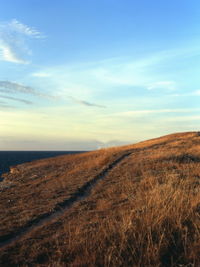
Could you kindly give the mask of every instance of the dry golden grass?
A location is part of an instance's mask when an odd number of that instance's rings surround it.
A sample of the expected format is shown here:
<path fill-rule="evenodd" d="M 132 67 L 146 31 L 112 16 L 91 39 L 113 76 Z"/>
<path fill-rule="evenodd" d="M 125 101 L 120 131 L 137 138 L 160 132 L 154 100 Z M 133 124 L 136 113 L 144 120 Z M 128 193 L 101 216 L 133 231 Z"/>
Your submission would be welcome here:
<path fill-rule="evenodd" d="M 53 211 L 56 205 L 71 197 L 84 183 L 90 180 L 118 156 L 121 153 L 115 149 L 105 150 L 97 151 L 81 154 L 62 156 L 46 160 L 41 160 L 19 165 L 18 169 L 16 173 L 9 173 L 5 175 L 5 179 L 3 183 L 11 185 L 11 188 L 0 191 L 0 207 L 1 211 L 0 218 L 0 238 L 5 235 L 15 232 L 22 227 L 41 216 L 45 214 Z"/>
<path fill-rule="evenodd" d="M 125 147 L 108 149 L 87 154 L 74 156 L 68 160 L 79 161 L 78 165 L 67 174 L 58 175 L 60 183 L 68 184 L 68 175 L 72 173 L 79 174 L 79 185 L 84 182 L 87 176 L 81 176 L 80 170 L 88 168 L 87 173 L 93 175 L 96 167 L 100 171 L 107 162 L 112 160 L 125 151 L 132 150 L 132 154 L 117 165 L 95 186 L 88 197 L 76 203 L 60 217 L 39 229 L 34 230 L 28 235 L 11 246 L 1 250 L 0 263 L 5 266 L 120 266 L 200 266 L 200 137 L 197 133 L 184 133 L 171 135 Z M 60 200 L 59 192 L 53 191 L 50 185 L 48 197 Z M 60 169 L 67 160 L 67 156 L 58 159 Z M 38 162 L 39 166 L 47 164 L 46 160 Z M 45 201 L 42 192 L 40 198 L 41 203 Z M 65 194 L 68 194 L 68 189 L 64 186 Z M 98 160 L 93 158 L 92 154 L 97 155 Z M 18 187 L 22 186 L 20 180 Z M 77 188 L 74 184 L 73 191 Z M 28 181 L 32 185 L 33 181 Z M 85 161 L 81 158 L 86 157 Z M 22 202 L 21 206 L 26 205 Z"/>

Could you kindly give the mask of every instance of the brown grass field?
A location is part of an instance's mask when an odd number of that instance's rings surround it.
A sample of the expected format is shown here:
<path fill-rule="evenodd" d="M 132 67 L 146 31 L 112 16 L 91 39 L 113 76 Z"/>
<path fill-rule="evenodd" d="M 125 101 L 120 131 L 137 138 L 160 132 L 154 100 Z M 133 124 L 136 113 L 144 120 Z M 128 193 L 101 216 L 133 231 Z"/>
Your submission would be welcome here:
<path fill-rule="evenodd" d="M 5 179 L 0 185 L 0 266 L 39 266 L 43 267 L 80 266 L 177 266 L 200 267 L 200 135 L 196 132 L 189 132 L 170 135 L 127 146 L 105 149 L 81 154 L 60 156 L 55 158 L 40 160 L 20 165 L 11 172 L 4 175 Z M 66 206 L 72 201 L 72 205 Z M 92 188 L 87 189 L 90 184 Z"/>

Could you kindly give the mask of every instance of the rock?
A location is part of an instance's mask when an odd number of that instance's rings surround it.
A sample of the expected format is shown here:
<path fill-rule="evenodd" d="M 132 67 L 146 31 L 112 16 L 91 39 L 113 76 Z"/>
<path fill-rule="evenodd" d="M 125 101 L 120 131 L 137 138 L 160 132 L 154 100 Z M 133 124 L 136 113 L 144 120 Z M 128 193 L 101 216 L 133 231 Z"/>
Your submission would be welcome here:
<path fill-rule="evenodd" d="M 19 169 L 16 167 L 11 167 L 10 169 L 10 173 L 13 174 L 18 174 L 19 173 Z"/>

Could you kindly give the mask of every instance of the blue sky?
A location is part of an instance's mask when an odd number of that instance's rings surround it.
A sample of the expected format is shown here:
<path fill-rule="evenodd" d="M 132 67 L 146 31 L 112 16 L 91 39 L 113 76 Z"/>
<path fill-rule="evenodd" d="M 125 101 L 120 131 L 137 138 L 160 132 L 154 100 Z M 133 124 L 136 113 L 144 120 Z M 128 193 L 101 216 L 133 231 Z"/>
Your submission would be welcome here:
<path fill-rule="evenodd" d="M 134 142 L 174 132 L 199 130 L 200 122 L 200 2 L 193 0 L 189 1 L 183 0 L 167 1 L 145 0 L 141 1 L 131 0 L 72 0 L 65 1 L 9 0 L 0 2 L 1 6 L 0 29 L 0 150 L 74 150 L 91 149 Z"/>

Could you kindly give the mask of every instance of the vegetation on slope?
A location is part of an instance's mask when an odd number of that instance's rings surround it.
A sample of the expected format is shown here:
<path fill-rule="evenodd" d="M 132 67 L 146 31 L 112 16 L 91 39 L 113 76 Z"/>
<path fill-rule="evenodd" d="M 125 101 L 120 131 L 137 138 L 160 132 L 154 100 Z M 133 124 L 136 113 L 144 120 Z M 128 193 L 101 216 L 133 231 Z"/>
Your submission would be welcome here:
<path fill-rule="evenodd" d="M 28 166 L 32 166 L 23 179 L 19 178 L 22 173 L 8 175 L 7 179 L 16 180 L 15 187 L 6 189 L 1 198 L 0 203 L 4 208 L 1 213 L 1 223 L 2 235 L 11 228 L 13 232 L 23 226 L 27 214 L 29 221 L 31 213 L 36 217 L 51 207 L 52 209 L 65 197 L 71 194 L 87 180 L 93 177 L 121 154 L 131 151 L 131 155 L 125 158 L 114 167 L 110 171 L 92 190 L 90 194 L 85 198 L 76 202 L 73 206 L 53 221 L 44 225 L 40 228 L 34 229 L 27 235 L 10 246 L 2 247 L 0 251 L 0 263 L 4 266 L 117 266 L 200 266 L 200 136 L 196 133 L 182 133 L 142 142 L 135 145 L 111 149 L 102 150 L 81 155 L 65 156 L 50 160 L 43 160 Z M 12 204 L 5 210 L 8 199 L 13 203 L 19 198 L 21 205 L 18 209 L 18 203 Z M 19 197 L 29 195 L 30 199 L 29 205 L 25 205 L 27 200 Z M 30 178 L 29 174 L 34 172 L 38 179 Z M 65 167 L 68 163 L 71 168 L 69 172 Z M 17 208 L 18 215 L 14 212 L 13 207 Z M 10 219 L 10 225 L 6 226 Z M 45 190 L 48 189 L 48 196 Z"/>

